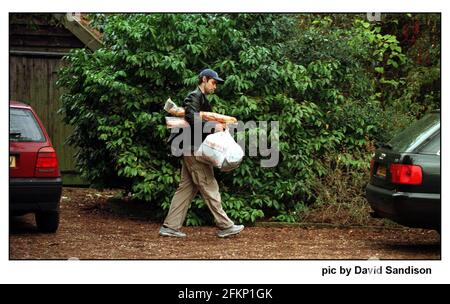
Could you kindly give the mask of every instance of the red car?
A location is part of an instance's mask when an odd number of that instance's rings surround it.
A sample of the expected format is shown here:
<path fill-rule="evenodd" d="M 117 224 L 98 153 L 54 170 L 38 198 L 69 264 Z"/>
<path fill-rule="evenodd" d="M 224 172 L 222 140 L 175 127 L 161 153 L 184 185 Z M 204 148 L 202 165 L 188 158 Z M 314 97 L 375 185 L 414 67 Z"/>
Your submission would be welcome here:
<path fill-rule="evenodd" d="M 59 224 L 60 215 L 59 210 L 62 187 L 62 180 L 58 166 L 58 162 L 56 152 L 52 145 L 51 141 L 43 125 L 33 109 L 28 105 L 18 102 L 10 101 L 10 126 L 9 130 L 10 149 L 9 153 L 10 157 L 9 200 L 10 215 L 16 216 L 34 212 L 38 230 L 45 233 L 53 233 L 57 231 Z"/>

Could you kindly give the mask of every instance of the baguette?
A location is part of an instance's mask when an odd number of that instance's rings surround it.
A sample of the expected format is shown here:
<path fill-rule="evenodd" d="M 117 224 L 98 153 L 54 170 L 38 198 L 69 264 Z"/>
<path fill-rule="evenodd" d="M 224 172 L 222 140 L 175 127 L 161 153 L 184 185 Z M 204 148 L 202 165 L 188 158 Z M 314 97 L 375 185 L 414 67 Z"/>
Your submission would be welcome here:
<path fill-rule="evenodd" d="M 234 117 L 217 113 L 211 112 L 205 112 L 201 111 L 199 116 L 203 119 L 201 120 L 209 121 L 213 121 L 223 123 L 236 123 L 237 119 Z M 185 115 L 185 111 L 183 107 L 180 107 L 175 104 L 170 98 L 168 98 L 163 109 L 172 115 L 176 117 L 184 117 Z"/>

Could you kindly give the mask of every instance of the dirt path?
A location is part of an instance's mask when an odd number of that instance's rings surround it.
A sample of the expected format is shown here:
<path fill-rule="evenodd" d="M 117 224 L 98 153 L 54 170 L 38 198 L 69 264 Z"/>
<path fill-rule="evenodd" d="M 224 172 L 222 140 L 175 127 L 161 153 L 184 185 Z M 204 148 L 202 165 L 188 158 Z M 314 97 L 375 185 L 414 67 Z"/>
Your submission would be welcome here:
<path fill-rule="evenodd" d="M 52 235 L 39 234 L 35 228 L 33 215 L 29 215 L 12 219 L 10 223 L 10 259 L 67 259 L 71 258 L 86 259 L 302 259 L 418 259 L 440 259 L 440 235 L 434 231 L 417 229 L 339 229 L 248 227 L 238 236 L 225 239 L 215 237 L 216 227 L 187 227 L 182 230 L 189 235 L 186 239 L 163 238 L 158 236 L 159 225 L 151 222 L 113 214 L 101 207 L 114 193 L 110 191 L 99 192 L 89 189 L 64 188 L 63 194 L 61 224 L 59 231 Z"/>

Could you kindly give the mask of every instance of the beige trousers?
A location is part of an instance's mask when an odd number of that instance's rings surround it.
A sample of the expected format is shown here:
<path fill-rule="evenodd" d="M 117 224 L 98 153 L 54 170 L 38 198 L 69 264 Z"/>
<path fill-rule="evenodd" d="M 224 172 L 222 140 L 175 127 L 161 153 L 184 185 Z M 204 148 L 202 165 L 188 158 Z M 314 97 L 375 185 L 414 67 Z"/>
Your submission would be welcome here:
<path fill-rule="evenodd" d="M 218 184 L 214 176 L 213 167 L 198 161 L 192 156 L 183 156 L 181 175 L 181 181 L 172 199 L 170 208 L 164 224 L 167 227 L 178 230 L 182 227 L 192 200 L 199 190 L 214 218 L 217 226 L 221 229 L 225 229 L 234 225 L 225 212 L 222 207 Z"/>

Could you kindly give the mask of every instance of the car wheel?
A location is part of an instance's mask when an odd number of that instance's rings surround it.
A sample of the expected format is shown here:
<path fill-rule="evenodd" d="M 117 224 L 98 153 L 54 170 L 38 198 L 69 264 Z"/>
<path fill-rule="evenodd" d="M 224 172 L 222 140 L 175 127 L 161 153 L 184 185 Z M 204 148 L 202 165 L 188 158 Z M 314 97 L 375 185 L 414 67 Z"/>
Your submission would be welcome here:
<path fill-rule="evenodd" d="M 51 212 L 40 212 L 35 214 L 35 218 L 38 230 L 41 232 L 46 233 L 55 233 L 57 230 L 59 226 L 59 222 L 60 218 L 59 212 L 55 211 Z"/>

